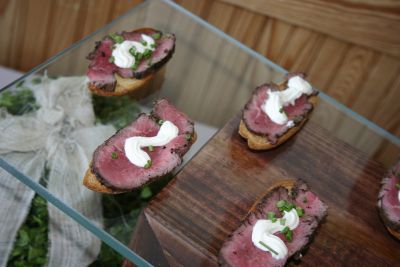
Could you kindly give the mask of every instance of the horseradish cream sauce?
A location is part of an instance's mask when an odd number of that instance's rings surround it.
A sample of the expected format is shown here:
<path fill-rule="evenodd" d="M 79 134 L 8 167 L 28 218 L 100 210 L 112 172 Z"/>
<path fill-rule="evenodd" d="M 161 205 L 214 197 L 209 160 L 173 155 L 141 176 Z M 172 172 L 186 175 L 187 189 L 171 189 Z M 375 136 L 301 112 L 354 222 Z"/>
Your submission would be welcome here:
<path fill-rule="evenodd" d="M 179 130 L 173 123 L 169 121 L 165 121 L 161 126 L 156 136 L 152 137 L 146 137 L 136 136 L 128 138 L 125 141 L 124 148 L 125 154 L 129 161 L 133 164 L 139 167 L 145 167 L 147 163 L 151 160 L 150 156 L 142 149 L 143 147 L 156 146 L 163 146 L 167 144 L 176 137 L 178 136 Z"/>
<path fill-rule="evenodd" d="M 130 48 L 134 47 L 137 53 L 143 54 L 147 50 L 155 51 L 155 42 L 153 38 L 147 35 L 143 34 L 141 36 L 143 42 L 141 42 L 126 40 L 119 44 L 115 44 L 115 48 L 112 52 L 112 56 L 114 57 L 114 64 L 121 68 L 130 68 L 135 65 L 136 61 L 135 57 L 130 53 Z"/>
<path fill-rule="evenodd" d="M 270 220 L 258 220 L 254 226 L 252 232 L 252 241 L 255 246 L 260 249 L 267 252 L 271 253 L 272 257 L 278 260 L 282 259 L 288 254 L 288 250 L 285 244 L 279 237 L 274 235 L 274 233 L 282 231 L 287 226 L 290 230 L 294 230 L 299 224 L 299 217 L 296 209 L 291 209 L 289 212 L 285 211 L 282 218 L 284 223 L 282 224 L 280 219 L 277 219 L 274 223 Z M 266 245 L 274 251 L 270 251 L 265 245 Z"/>
<path fill-rule="evenodd" d="M 294 123 L 289 121 L 287 116 L 283 108 L 289 105 L 294 105 L 295 101 L 302 96 L 302 94 L 310 95 L 313 91 L 312 86 L 305 80 L 299 76 L 295 76 L 288 80 L 287 89 L 280 91 L 274 91 L 268 90 L 268 97 L 264 103 L 261 107 L 262 109 L 274 123 L 281 125 L 286 124 L 290 128 L 294 126 Z"/>

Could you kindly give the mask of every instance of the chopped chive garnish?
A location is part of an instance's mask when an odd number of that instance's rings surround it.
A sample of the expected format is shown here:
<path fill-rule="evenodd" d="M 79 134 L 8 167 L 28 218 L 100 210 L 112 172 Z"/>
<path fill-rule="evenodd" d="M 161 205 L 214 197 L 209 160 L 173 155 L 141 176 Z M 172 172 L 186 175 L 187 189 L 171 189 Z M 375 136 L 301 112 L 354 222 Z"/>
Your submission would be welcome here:
<path fill-rule="evenodd" d="M 138 62 L 142 60 L 143 56 L 143 54 L 139 53 L 138 55 L 137 53 L 136 59 Z"/>
<path fill-rule="evenodd" d="M 259 241 L 260 244 L 266 248 L 271 252 L 275 254 L 276 255 L 278 255 L 278 253 L 269 246 L 262 241 Z"/>
<path fill-rule="evenodd" d="M 301 208 L 301 207 L 297 207 L 295 208 L 297 213 L 299 217 L 302 217 L 304 214 L 304 209 Z"/>
<path fill-rule="evenodd" d="M 147 42 L 145 40 L 141 40 L 141 44 L 144 46 L 147 46 Z"/>
<path fill-rule="evenodd" d="M 285 235 L 285 236 L 288 241 L 292 241 L 293 239 L 293 231 L 292 230 L 288 230 L 286 234 Z"/>
<path fill-rule="evenodd" d="M 149 169 L 152 165 L 152 161 L 150 160 L 149 159 L 144 167 L 145 169 Z"/>
<path fill-rule="evenodd" d="M 152 33 L 151 37 L 156 40 L 160 38 L 161 36 L 162 35 L 158 32 L 153 34 Z"/>
<path fill-rule="evenodd" d="M 162 125 L 164 122 L 161 118 L 158 122 L 159 125 Z"/>
<path fill-rule="evenodd" d="M 136 54 L 136 47 L 132 46 L 129 50 L 129 53 L 133 56 L 137 55 Z"/>
<path fill-rule="evenodd" d="M 113 159 L 117 159 L 118 157 L 117 151 L 116 153 L 115 151 L 111 153 L 111 158 Z"/>
<path fill-rule="evenodd" d="M 286 234 L 289 230 L 290 232 L 290 228 L 287 226 L 283 228 L 281 232 L 282 234 Z"/>
<path fill-rule="evenodd" d="M 123 42 L 124 40 L 125 39 L 121 36 L 114 33 L 110 33 L 109 36 L 114 42 L 119 44 Z"/>
<path fill-rule="evenodd" d="M 156 48 L 156 44 L 154 43 L 149 46 L 152 48 Z"/>
<path fill-rule="evenodd" d="M 286 201 L 282 200 L 279 200 L 276 204 L 276 205 L 278 208 L 282 208 L 286 205 Z"/>
<path fill-rule="evenodd" d="M 185 134 L 185 138 L 187 141 L 191 141 L 192 137 L 192 135 L 190 134 Z"/>
<path fill-rule="evenodd" d="M 114 56 L 111 56 L 109 59 L 109 63 L 113 63 L 115 59 Z"/>
<path fill-rule="evenodd" d="M 286 222 L 286 219 L 285 218 L 281 218 L 279 221 L 282 226 L 284 226 Z"/>
<path fill-rule="evenodd" d="M 151 144 L 149 147 L 148 145 L 148 150 L 151 152 L 155 151 L 154 150 L 154 148 Z"/>
<path fill-rule="evenodd" d="M 400 183 L 398 183 L 397 185 L 396 183 L 396 188 L 400 190 Z"/>
<path fill-rule="evenodd" d="M 276 219 L 276 215 L 275 212 L 268 212 L 267 215 L 267 219 L 273 221 L 271 220 Z"/>
<path fill-rule="evenodd" d="M 40 77 L 36 77 L 32 79 L 32 84 L 37 84 L 41 83 L 41 78 Z"/>
<path fill-rule="evenodd" d="M 138 61 L 135 61 L 135 63 L 131 68 L 132 70 L 136 70 L 138 66 Z"/>

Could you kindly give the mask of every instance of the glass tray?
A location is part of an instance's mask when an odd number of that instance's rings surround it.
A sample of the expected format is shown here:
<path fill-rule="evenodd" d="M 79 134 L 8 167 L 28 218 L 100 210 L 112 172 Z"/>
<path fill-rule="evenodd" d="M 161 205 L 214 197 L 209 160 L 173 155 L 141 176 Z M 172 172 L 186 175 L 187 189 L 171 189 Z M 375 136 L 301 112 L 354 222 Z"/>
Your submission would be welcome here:
<path fill-rule="evenodd" d="M 194 120 L 198 137 L 197 141 L 184 158 L 184 162 L 173 173 L 148 187 L 121 195 L 101 195 L 105 228 L 101 228 L 69 205 L 61 197 L 57 197 L 46 189 L 46 178 L 37 183 L 17 168 L 0 154 L 0 166 L 36 193 L 84 227 L 104 243 L 99 259 L 109 245 L 116 252 L 117 262 L 121 262 L 122 256 L 138 266 L 149 266 L 148 262 L 134 251 L 128 248 L 138 215 L 146 204 L 173 176 L 179 172 L 230 118 L 239 113 L 257 85 L 267 82 L 280 82 L 287 71 L 171 1 L 154 0 L 145 2 L 32 70 L 0 91 L 0 96 L 25 89 L 32 83 L 31 90 L 41 90 L 39 79 L 46 75 L 54 79 L 61 77 L 84 76 L 88 65 L 87 54 L 93 49 L 95 41 L 99 40 L 108 33 L 145 27 L 151 27 L 167 32 L 175 33 L 177 38 L 175 54 L 168 64 L 164 76 L 152 84 L 148 95 L 140 99 L 126 98 L 122 104 L 116 100 L 111 101 L 117 110 L 122 105 L 145 111 L 150 110 L 153 100 L 165 97 Z M 394 163 L 400 152 L 400 139 L 359 115 L 320 91 L 319 104 L 309 119 L 329 131 L 333 135 L 365 153 L 369 157 L 383 164 L 387 167 Z M 98 120 L 108 103 L 98 99 L 93 101 L 97 104 L 96 115 Z M 106 121 L 117 124 L 116 118 Z"/>

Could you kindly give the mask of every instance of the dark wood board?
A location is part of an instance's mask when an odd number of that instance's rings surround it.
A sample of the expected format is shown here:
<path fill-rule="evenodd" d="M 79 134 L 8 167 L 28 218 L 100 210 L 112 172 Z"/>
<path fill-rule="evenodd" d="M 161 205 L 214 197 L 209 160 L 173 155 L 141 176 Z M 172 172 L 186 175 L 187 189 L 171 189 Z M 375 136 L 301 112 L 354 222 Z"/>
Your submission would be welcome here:
<path fill-rule="evenodd" d="M 219 250 L 227 236 L 238 227 L 252 205 L 263 196 L 270 186 L 283 179 L 303 179 L 316 194 L 329 206 L 328 215 L 301 261 L 301 266 L 382 266 L 400 266 L 400 243 L 387 232 L 379 217 L 376 207 L 377 195 L 385 169 L 378 163 L 373 161 L 351 146 L 331 136 L 328 131 L 309 121 L 300 132 L 287 142 L 274 150 L 262 152 L 253 152 L 248 149 L 245 141 L 237 133 L 240 118 L 238 115 L 228 123 L 184 168 L 150 203 L 142 215 L 141 222 L 137 227 L 131 248 L 146 257 L 153 250 L 153 258 L 164 258 L 155 265 L 188 266 L 216 266 Z M 147 239 L 156 239 L 151 242 L 136 242 Z M 157 250 L 152 246 L 144 243 L 158 244 Z"/>

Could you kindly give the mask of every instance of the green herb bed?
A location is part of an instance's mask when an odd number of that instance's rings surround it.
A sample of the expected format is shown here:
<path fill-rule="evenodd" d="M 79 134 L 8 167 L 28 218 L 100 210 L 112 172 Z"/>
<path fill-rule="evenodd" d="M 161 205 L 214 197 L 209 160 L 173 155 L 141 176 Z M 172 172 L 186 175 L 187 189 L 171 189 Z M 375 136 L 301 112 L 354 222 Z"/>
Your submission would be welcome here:
<path fill-rule="evenodd" d="M 47 201 L 38 195 L 34 196 L 29 213 L 24 223 L 19 230 L 7 266 L 13 266 L 17 267 L 28 266 L 35 267 L 44 266 L 47 261 L 48 239 L 48 218 Z M 104 223 L 105 230 L 122 242 L 128 244 L 140 213 L 152 196 L 161 190 L 168 182 L 172 176 L 167 176 L 154 183 L 141 189 L 131 192 L 118 195 L 102 195 L 102 199 Z M 93 96 L 93 103 L 97 122 L 104 124 L 113 124 L 116 129 L 122 128 L 135 119 L 140 112 L 137 103 L 126 96 L 122 97 L 105 97 Z M 0 108 L 6 109 L 10 114 L 17 115 L 22 115 L 33 111 L 39 108 L 35 101 L 35 99 L 31 89 L 20 82 L 15 91 L 5 91 L 0 94 Z M 89 266 L 94 267 L 105 266 L 109 267 L 122 266 L 123 258 L 110 247 L 102 243 L 101 251 L 97 260 Z M 46 185 L 48 170 L 45 170 L 44 175 L 41 180 L 42 185 Z M 40 78 L 35 78 L 31 82 L 36 85 L 41 82 Z"/>

